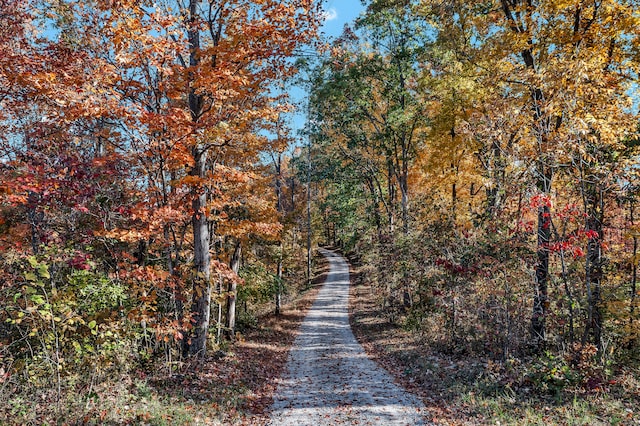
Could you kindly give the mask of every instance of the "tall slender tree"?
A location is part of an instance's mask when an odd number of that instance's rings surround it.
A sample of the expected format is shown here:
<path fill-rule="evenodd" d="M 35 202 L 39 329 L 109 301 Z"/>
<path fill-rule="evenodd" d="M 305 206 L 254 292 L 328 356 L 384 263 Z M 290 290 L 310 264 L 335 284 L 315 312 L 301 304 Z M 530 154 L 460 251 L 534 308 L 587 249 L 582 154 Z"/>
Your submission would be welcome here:
<path fill-rule="evenodd" d="M 546 341 L 545 325 L 549 306 L 549 268 L 552 231 L 552 193 L 554 177 L 570 160 L 570 152 L 585 150 L 585 134 L 606 134 L 608 143 L 616 143 L 630 127 L 625 91 L 630 81 L 624 76 L 635 72 L 635 66 L 630 55 L 636 42 L 635 28 L 634 1 L 575 2 L 503 0 L 488 2 L 467 2 L 450 5 L 424 0 L 421 4 L 421 14 L 431 18 L 431 24 L 444 46 L 454 46 L 457 57 L 474 69 L 476 81 L 509 99 L 501 104 L 511 109 L 502 113 L 511 123 L 506 126 L 508 139 L 513 142 L 520 161 L 526 162 L 537 197 L 537 228 L 536 259 L 531 330 L 535 346 L 542 348 Z"/>

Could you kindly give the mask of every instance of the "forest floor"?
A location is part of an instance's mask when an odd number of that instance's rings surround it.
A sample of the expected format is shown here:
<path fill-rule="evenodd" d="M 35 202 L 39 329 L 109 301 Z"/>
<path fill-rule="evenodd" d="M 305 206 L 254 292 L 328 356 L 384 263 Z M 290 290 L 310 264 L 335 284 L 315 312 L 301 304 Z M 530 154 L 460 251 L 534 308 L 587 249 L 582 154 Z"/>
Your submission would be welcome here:
<path fill-rule="evenodd" d="M 62 424 L 95 425 L 142 425 L 175 426 L 198 425 L 262 425 L 270 423 L 268 410 L 272 403 L 277 380 L 284 372 L 288 354 L 298 330 L 328 273 L 328 264 L 322 255 L 315 259 L 315 273 L 310 288 L 295 294 L 289 294 L 280 315 L 276 317 L 272 312 L 258 316 L 256 326 L 245 329 L 235 342 L 223 342 L 219 350 L 209 350 L 206 360 L 177 366 L 169 375 L 165 363 L 159 361 L 157 366 L 135 374 L 125 373 L 122 377 L 114 378 L 95 388 L 92 397 L 85 403 L 79 394 L 74 398 L 80 402 L 73 405 L 69 404 L 63 412 L 53 413 L 45 418 L 31 414 L 27 403 L 23 402 L 7 409 L 11 418 L 4 420 L 0 409 L 0 425 L 53 424 L 62 420 Z"/>
<path fill-rule="evenodd" d="M 352 281 L 350 302 L 351 325 L 354 333 L 370 357 L 392 374 L 406 389 L 422 398 L 434 424 L 439 425 L 640 425 L 640 376 L 638 371 L 623 368 L 612 378 L 593 391 L 569 387 L 551 392 L 542 390 L 525 378 L 528 372 L 526 362 L 519 364 L 515 361 L 508 372 L 500 363 L 474 356 L 454 356 L 433 350 L 419 333 L 408 331 L 400 325 L 390 323 L 380 306 L 372 287 L 358 268 L 351 266 Z"/>
<path fill-rule="evenodd" d="M 246 330 L 239 340 L 222 349 L 226 356 L 216 359 L 215 354 L 204 364 L 201 370 L 186 369 L 191 374 L 177 378 L 180 383 L 168 381 L 159 382 L 154 386 L 157 390 L 165 389 L 172 400 L 189 401 L 190 413 L 199 413 L 183 420 L 167 424 L 193 424 L 202 425 L 221 424 L 264 425 L 269 423 L 269 409 L 272 403 L 278 379 L 284 373 L 289 351 L 297 335 L 297 331 L 306 316 L 329 272 L 329 264 L 323 256 L 318 256 L 315 260 L 315 274 L 309 289 L 299 294 L 292 295 L 291 301 L 283 305 L 281 314 L 277 316 L 271 313 L 259 317 L 257 326 Z"/>
<path fill-rule="evenodd" d="M 377 296 L 358 269 L 351 267 L 350 321 L 353 332 L 370 357 L 394 376 L 397 383 L 423 400 L 432 423 L 439 425 L 640 425 L 640 377 L 637 372 L 629 369 L 619 371 L 612 384 L 592 393 L 576 389 L 566 389 L 560 392 L 543 392 L 533 384 L 524 387 L 517 376 L 526 374 L 527 360 L 507 373 L 501 364 L 479 357 L 450 355 L 433 350 L 418 333 L 412 332 L 397 324 L 391 324 L 377 302 Z M 329 271 L 328 263 L 318 255 L 315 277 L 311 289 L 292 298 L 292 302 L 284 306 L 282 316 L 267 315 L 260 318 L 257 327 L 247 330 L 241 340 L 224 348 L 226 355 L 219 359 L 211 357 L 201 370 L 150 383 L 151 393 L 163 403 L 154 410 L 152 404 L 138 404 L 137 420 L 144 420 L 149 424 L 226 424 L 261 425 L 270 424 L 270 413 L 278 380 L 285 372 L 288 353 L 294 342 L 300 327 Z"/>
<path fill-rule="evenodd" d="M 45 413 L 19 394 L 10 395 L 0 402 L 0 424 L 74 424 L 215 425 L 268 425 L 277 384 L 285 372 L 288 353 L 296 338 L 300 327 L 328 274 L 329 266 L 324 257 L 318 256 L 311 288 L 299 294 L 292 294 L 279 317 L 269 314 L 259 317 L 256 327 L 246 329 L 238 341 L 224 344 L 219 351 L 211 351 L 206 361 L 193 365 L 184 365 L 168 374 L 161 362 L 157 368 L 135 374 L 125 373 L 87 391 L 85 397 L 79 394 L 61 411 Z M 364 275 L 352 266 L 351 273 L 350 321 L 353 332 L 370 357 L 394 376 L 397 383 L 422 399 L 432 422 L 439 425 L 640 425 L 640 373 L 623 366 L 602 386 L 593 392 L 570 387 L 556 393 L 542 392 L 533 383 L 523 386 L 517 375 L 527 374 L 528 360 L 506 372 L 503 365 L 478 357 L 463 357 L 444 354 L 431 348 L 420 335 L 388 321 Z"/>

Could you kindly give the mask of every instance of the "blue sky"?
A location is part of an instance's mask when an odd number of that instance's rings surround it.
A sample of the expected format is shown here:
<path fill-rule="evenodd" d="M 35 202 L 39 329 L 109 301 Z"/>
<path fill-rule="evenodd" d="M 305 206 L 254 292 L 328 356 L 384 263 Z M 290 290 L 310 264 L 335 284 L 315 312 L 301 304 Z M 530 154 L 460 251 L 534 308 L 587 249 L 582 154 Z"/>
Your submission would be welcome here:
<path fill-rule="evenodd" d="M 345 24 L 353 21 L 364 9 L 361 0 L 326 0 L 324 3 L 324 8 L 326 12 L 326 17 L 325 24 L 323 27 L 323 32 L 328 36 L 335 37 L 340 35 Z"/>
<path fill-rule="evenodd" d="M 365 9 L 360 0 L 324 0 L 325 22 L 322 28 L 322 32 L 327 39 L 335 38 L 341 35 L 344 27 L 347 23 L 351 24 Z M 299 87 L 294 86 L 289 89 L 289 93 L 292 101 L 299 105 L 300 108 L 304 108 L 305 102 L 306 92 Z M 303 129 L 305 122 L 305 114 L 301 111 L 292 116 L 290 124 L 295 133 L 296 132 Z"/>

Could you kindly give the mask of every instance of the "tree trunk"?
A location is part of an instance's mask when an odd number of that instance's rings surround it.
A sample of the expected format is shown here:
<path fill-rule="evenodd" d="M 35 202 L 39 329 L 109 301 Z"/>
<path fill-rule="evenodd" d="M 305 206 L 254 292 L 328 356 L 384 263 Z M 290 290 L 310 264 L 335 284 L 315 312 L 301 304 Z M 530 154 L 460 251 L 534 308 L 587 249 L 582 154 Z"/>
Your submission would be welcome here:
<path fill-rule="evenodd" d="M 192 218 L 194 261 L 193 296 L 192 311 L 194 326 L 192 335 L 188 342 L 188 354 L 193 355 L 204 356 L 206 351 L 206 342 L 210 319 L 211 288 L 210 277 L 210 238 L 207 209 L 207 189 L 205 185 L 200 185 L 192 190 Z M 187 29 L 190 53 L 189 64 L 192 68 L 199 64 L 200 36 L 197 24 L 197 8 L 200 0 L 189 0 L 189 16 Z M 207 151 L 197 145 L 191 150 L 195 164 L 189 174 L 204 180 L 206 173 Z M 201 115 L 202 97 L 196 93 L 195 88 L 189 87 L 188 103 L 192 121 L 195 125 Z M 189 81 L 195 80 L 195 76 L 189 73 Z"/>
<path fill-rule="evenodd" d="M 569 320 L 569 329 L 568 333 L 569 337 L 569 343 L 573 344 L 575 337 L 575 330 L 574 324 L 575 320 L 574 309 L 574 304 L 575 300 L 570 288 L 564 250 L 560 250 L 560 254 L 562 277 L 565 293 L 567 300 L 566 307 L 567 305 L 567 312 Z"/>
<path fill-rule="evenodd" d="M 277 271 L 277 278 L 275 296 L 275 315 L 278 316 L 281 314 L 282 272 L 283 252 L 284 247 L 283 246 L 282 239 L 280 239 L 278 258 L 276 267 Z M 277 161 L 274 161 L 276 174 L 276 209 L 279 214 L 282 214 L 284 210 L 282 200 L 282 155 L 278 154 Z M 308 175 L 307 189 L 309 189 L 309 183 L 310 175 Z"/>
<path fill-rule="evenodd" d="M 548 306 L 549 255 L 549 243 L 551 235 L 551 210 L 549 204 L 545 203 L 538 207 L 537 232 L 537 261 L 535 271 L 535 283 L 533 309 L 531 324 L 532 335 L 534 346 L 539 349 L 544 347 L 546 339 L 546 318 Z M 540 177 L 538 183 L 538 187 L 544 195 L 548 196 L 550 192 L 552 175 L 550 171 L 544 173 L 539 169 Z"/>
<path fill-rule="evenodd" d="M 37 254 L 39 253 L 40 237 L 38 231 L 42 216 L 42 214 L 37 211 L 39 200 L 39 195 L 33 191 L 29 191 L 27 204 L 27 208 L 28 212 L 27 215 L 30 228 L 30 239 L 32 247 L 33 253 Z"/>
<path fill-rule="evenodd" d="M 545 326 L 548 304 L 549 256 L 549 243 L 551 235 L 551 208 L 546 204 L 538 207 L 537 240 L 537 261 L 535 269 L 534 297 L 531 324 L 532 339 L 536 349 L 539 351 L 545 346 L 546 334 Z M 540 87 L 533 86 L 531 90 L 532 129 L 537 141 L 538 149 L 536 169 L 536 183 L 539 193 L 549 197 L 552 187 L 553 165 L 547 153 L 550 144 L 549 135 L 553 126 L 557 131 L 562 121 L 555 116 L 555 125 L 551 125 L 551 117 L 543 109 L 545 98 L 544 93 Z M 509 22 L 511 31 L 520 36 L 526 35 L 527 21 L 535 11 L 536 6 L 532 4 L 523 14 L 515 10 L 519 2 L 500 0 L 504 16 Z M 536 61 L 532 47 L 535 41 L 529 40 L 528 46 L 519 52 L 526 69 L 537 75 Z"/>
<path fill-rule="evenodd" d="M 388 215 L 389 233 L 391 234 L 395 231 L 395 226 L 396 198 L 396 189 L 393 183 L 395 173 L 393 165 L 391 158 L 387 158 L 387 195 L 389 208 Z"/>
<path fill-rule="evenodd" d="M 494 220 L 502 205 L 502 186 L 504 181 L 505 167 L 505 162 L 499 142 L 495 139 L 492 143 L 491 153 L 491 157 L 487 164 L 490 168 L 489 172 L 491 180 L 491 187 L 487 189 L 486 193 L 487 197 L 486 211 L 486 215 L 489 220 Z"/>
<path fill-rule="evenodd" d="M 210 279 L 210 239 L 206 207 L 207 199 L 206 194 L 202 188 L 199 194 L 195 194 L 192 203 L 193 212 L 192 223 L 194 242 L 194 269 L 192 313 L 195 319 L 193 334 L 189 346 L 189 354 L 203 356 L 206 348 L 207 333 L 210 321 L 211 286 Z M 206 155 L 196 155 L 196 166 L 193 171 L 203 177 L 205 167 Z"/>
<path fill-rule="evenodd" d="M 634 218 L 635 199 L 630 199 L 630 222 L 633 237 L 632 276 L 630 292 L 630 312 L 629 325 L 630 330 L 633 330 L 633 325 L 635 318 L 635 314 L 637 291 L 637 280 L 638 258 L 638 239 L 635 227 L 635 216 Z"/>
<path fill-rule="evenodd" d="M 375 225 L 378 237 L 378 241 L 380 240 L 380 236 L 382 233 L 382 219 L 380 209 L 380 198 L 375 185 L 372 177 L 368 176 L 366 179 L 366 188 L 370 191 L 371 195 L 372 209 L 374 220 L 374 225 Z"/>
<path fill-rule="evenodd" d="M 227 326 L 227 335 L 229 339 L 234 340 L 235 338 L 236 312 L 237 288 L 237 280 L 230 280 L 228 287 L 226 328 Z M 230 262 L 230 267 L 237 275 L 239 271 L 241 255 L 241 242 L 237 240 Z"/>
<path fill-rule="evenodd" d="M 307 277 L 307 288 L 311 287 L 311 248 L 312 240 L 311 233 L 312 229 L 311 224 L 311 140 L 309 136 L 307 156 L 307 224 L 307 269 L 306 273 Z"/>
<path fill-rule="evenodd" d="M 591 340 L 601 351 L 602 347 L 602 327 L 603 323 L 601 303 L 601 288 L 603 272 L 602 246 L 604 209 L 603 191 L 595 181 L 597 179 L 594 175 L 591 182 L 586 184 L 585 204 L 587 216 L 586 228 L 589 233 L 585 269 L 585 277 L 587 293 L 587 322 L 582 341 L 583 345 L 591 336 Z"/>
<path fill-rule="evenodd" d="M 402 222 L 403 232 L 406 236 L 409 232 L 409 205 L 408 182 L 408 170 L 405 168 L 402 173 L 399 180 L 399 184 L 401 193 L 401 204 Z"/>
<path fill-rule="evenodd" d="M 277 263 L 276 278 L 277 282 L 276 283 L 277 289 L 276 293 L 275 308 L 275 313 L 278 317 L 281 313 L 281 309 L 282 289 L 282 271 L 283 267 L 282 256 L 280 255 Z M 282 250 L 282 245 L 281 248 Z"/>

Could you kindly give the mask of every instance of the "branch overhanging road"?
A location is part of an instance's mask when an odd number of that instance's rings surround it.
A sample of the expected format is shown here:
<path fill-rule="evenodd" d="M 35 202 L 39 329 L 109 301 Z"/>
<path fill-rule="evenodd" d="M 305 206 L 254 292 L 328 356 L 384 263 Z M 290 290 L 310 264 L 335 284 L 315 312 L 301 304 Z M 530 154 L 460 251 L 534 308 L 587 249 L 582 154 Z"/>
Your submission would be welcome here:
<path fill-rule="evenodd" d="M 299 333 L 290 351 L 287 363 L 287 371 L 279 383 L 272 408 L 271 424 L 275 426 L 286 425 L 334 425 L 338 424 L 377 425 L 422 425 L 427 424 L 423 415 L 426 411 L 420 400 L 397 385 L 389 374 L 369 358 L 355 338 L 350 327 L 348 313 L 349 285 L 349 268 L 343 257 L 331 251 L 321 249 L 321 253 L 329 259 L 330 269 L 327 279 L 300 328 Z"/>

